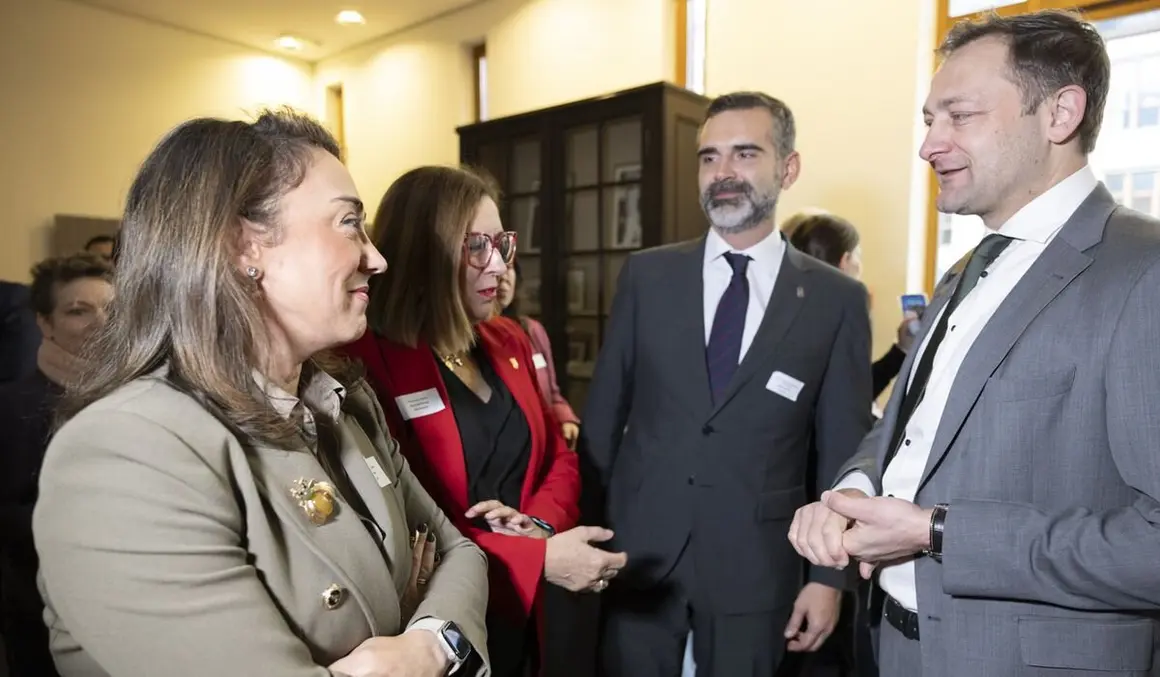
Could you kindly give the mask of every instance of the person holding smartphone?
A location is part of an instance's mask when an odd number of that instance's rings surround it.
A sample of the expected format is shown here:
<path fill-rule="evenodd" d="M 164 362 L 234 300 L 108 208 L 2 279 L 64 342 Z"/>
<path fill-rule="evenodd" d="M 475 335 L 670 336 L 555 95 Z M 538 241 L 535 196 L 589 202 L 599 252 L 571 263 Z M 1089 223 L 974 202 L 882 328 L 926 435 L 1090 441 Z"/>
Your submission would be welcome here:
<path fill-rule="evenodd" d="M 840 216 L 817 210 L 801 211 L 788 218 L 782 225 L 782 229 L 791 245 L 802 252 L 831 265 L 855 279 L 861 280 L 862 266 L 861 259 L 860 236 L 853 224 Z M 925 297 L 920 297 L 924 300 L 922 305 L 903 305 L 904 317 L 897 329 L 897 340 L 885 354 L 872 364 L 873 399 L 877 399 L 899 372 L 916 334 L 917 322 L 925 305 Z M 903 298 L 919 297 L 922 295 L 909 295 Z"/>

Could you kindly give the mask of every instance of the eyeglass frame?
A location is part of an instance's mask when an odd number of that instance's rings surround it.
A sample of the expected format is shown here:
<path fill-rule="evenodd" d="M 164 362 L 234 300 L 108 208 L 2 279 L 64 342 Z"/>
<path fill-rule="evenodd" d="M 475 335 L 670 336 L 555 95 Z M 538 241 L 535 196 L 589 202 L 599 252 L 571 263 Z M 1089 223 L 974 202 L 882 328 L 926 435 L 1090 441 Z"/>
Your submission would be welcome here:
<path fill-rule="evenodd" d="M 515 258 L 518 247 L 518 235 L 516 231 L 502 231 L 491 237 L 485 233 L 469 232 L 464 236 L 463 245 L 464 261 L 471 267 L 481 271 L 485 270 L 490 264 L 492 256 L 501 250 L 499 242 L 502 237 L 510 236 L 511 246 L 510 258 L 502 262 L 509 267 Z M 476 236 L 484 238 L 490 243 L 490 249 L 484 264 L 480 266 L 473 264 L 468 249 L 468 243 L 469 239 Z"/>

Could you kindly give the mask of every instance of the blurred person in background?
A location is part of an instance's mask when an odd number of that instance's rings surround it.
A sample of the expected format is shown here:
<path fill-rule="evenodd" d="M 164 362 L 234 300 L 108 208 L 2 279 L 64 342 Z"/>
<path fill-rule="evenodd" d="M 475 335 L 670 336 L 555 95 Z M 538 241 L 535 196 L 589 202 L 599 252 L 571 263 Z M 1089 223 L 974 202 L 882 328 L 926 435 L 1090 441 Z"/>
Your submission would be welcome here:
<path fill-rule="evenodd" d="M 856 280 L 861 280 L 862 266 L 860 235 L 851 222 L 839 216 L 820 210 L 804 210 L 788 218 L 781 226 L 791 244 L 800 251 L 837 268 Z M 873 398 L 877 398 L 897 375 L 914 340 L 915 315 L 908 311 L 899 325 L 897 331 L 897 340 L 886 353 L 872 364 Z"/>
<path fill-rule="evenodd" d="M 38 328 L 35 315 L 30 306 L 30 291 L 27 285 L 6 281 L 0 281 L 0 384 L 19 380 L 33 373 L 36 368 L 36 356 L 41 340 L 41 334 Z"/>
<path fill-rule="evenodd" d="M 291 677 L 440 677 L 450 671 L 485 674 L 486 559 L 445 518 L 411 472 L 388 431 L 374 395 L 346 362 L 327 355 L 327 350 L 352 341 L 366 330 L 367 280 L 387 266 L 364 232 L 364 209 L 332 135 L 311 118 L 282 110 L 264 113 L 253 123 L 202 118 L 186 122 L 167 135 L 145 160 L 127 195 L 110 319 L 85 350 L 94 367 L 61 400 L 61 426 L 46 451 L 33 525 L 52 653 L 62 677 L 248 675 Z"/>
<path fill-rule="evenodd" d="M 97 235 L 88 240 L 84 248 L 85 252 L 101 257 L 109 261 L 113 260 L 116 238 L 110 235 Z"/>
<path fill-rule="evenodd" d="M 547 332 L 538 320 L 520 313 L 522 280 L 518 259 L 513 262 L 499 279 L 498 300 L 503 315 L 517 322 L 531 340 L 533 348 L 533 362 L 541 392 L 560 424 L 561 431 L 569 447 L 574 450 L 579 434 L 579 419 L 561 392 L 557 380 L 552 349 Z"/>
<path fill-rule="evenodd" d="M 112 268 L 106 260 L 88 253 L 43 260 L 33 268 L 30 290 L 31 308 L 42 336 L 35 373 L 21 380 L 0 386 L 0 427 L 6 440 L 0 460 L 0 613 L 10 675 L 56 676 L 42 613 L 44 606 L 37 589 L 38 561 L 32 534 L 32 513 L 37 497 L 37 482 L 52 427 L 56 407 L 68 384 L 76 385 L 88 366 L 86 358 L 80 357 L 84 343 L 105 323 L 112 294 Z"/>
<path fill-rule="evenodd" d="M 580 480 L 576 454 L 568 449 L 557 420 L 540 393 L 534 366 L 534 349 L 528 336 L 512 321 L 497 321 L 500 280 L 517 254 L 515 233 L 502 229 L 494 186 L 472 170 L 430 166 L 412 169 L 394 182 L 381 200 L 373 228 L 375 245 L 392 263 L 390 269 L 370 282 L 369 331 L 346 350 L 362 361 L 404 453 L 427 488 L 458 527 L 489 555 L 490 603 L 487 620 L 488 644 L 494 677 L 525 677 L 542 672 L 541 604 L 544 580 L 572 591 L 602 591 L 625 564 L 625 555 L 594 548 L 589 542 L 609 540 L 611 531 L 590 527 L 575 527 L 579 513 Z"/>

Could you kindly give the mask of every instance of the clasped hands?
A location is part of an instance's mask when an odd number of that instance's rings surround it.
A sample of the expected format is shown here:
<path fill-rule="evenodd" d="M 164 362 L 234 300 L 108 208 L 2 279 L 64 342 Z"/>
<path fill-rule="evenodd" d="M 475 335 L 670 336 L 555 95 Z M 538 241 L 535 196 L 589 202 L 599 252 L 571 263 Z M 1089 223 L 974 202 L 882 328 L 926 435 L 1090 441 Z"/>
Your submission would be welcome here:
<path fill-rule="evenodd" d="M 870 497 L 855 488 L 823 492 L 821 500 L 798 509 L 789 530 L 789 540 L 797 552 L 814 565 L 843 569 L 853 560 L 858 560 L 860 576 L 868 580 L 878 566 L 904 560 L 930 547 L 931 510 L 922 508 L 909 501 L 890 497 Z"/>
<path fill-rule="evenodd" d="M 544 576 L 549 582 L 573 592 L 588 591 L 601 592 L 628 562 L 625 553 L 611 553 L 592 546 L 593 542 L 606 542 L 614 536 L 611 530 L 595 527 L 581 526 L 553 535 L 539 526 L 528 516 L 496 500 L 487 500 L 473 506 L 465 513 L 468 519 L 483 518 L 493 532 L 503 535 L 547 539 L 544 567 Z"/>

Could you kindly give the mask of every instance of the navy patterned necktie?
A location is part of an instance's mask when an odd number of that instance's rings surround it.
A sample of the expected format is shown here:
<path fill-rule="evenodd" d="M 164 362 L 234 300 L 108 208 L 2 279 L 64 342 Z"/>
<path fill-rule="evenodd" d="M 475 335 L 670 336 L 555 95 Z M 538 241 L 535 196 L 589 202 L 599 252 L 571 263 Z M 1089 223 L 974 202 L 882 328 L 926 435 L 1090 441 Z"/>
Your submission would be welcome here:
<path fill-rule="evenodd" d="M 724 253 L 725 258 L 733 270 L 732 278 L 717 306 L 706 352 L 706 356 L 711 392 L 714 404 L 718 403 L 725 392 L 740 362 L 741 346 L 749 299 L 749 285 L 746 273 L 750 258 L 744 254 Z"/>

